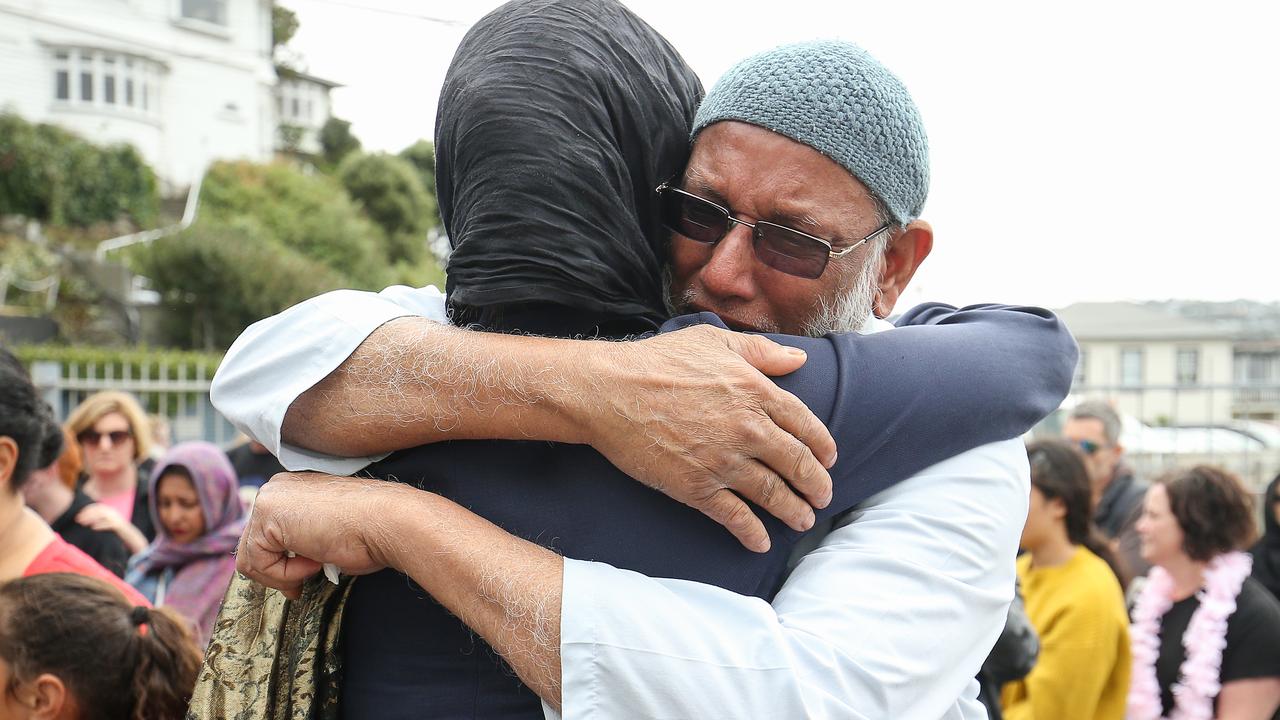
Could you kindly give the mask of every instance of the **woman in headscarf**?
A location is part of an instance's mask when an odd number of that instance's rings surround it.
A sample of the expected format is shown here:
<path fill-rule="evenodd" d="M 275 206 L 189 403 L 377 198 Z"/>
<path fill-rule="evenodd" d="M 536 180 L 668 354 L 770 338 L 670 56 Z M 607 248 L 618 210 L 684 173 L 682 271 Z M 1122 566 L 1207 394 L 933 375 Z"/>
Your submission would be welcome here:
<path fill-rule="evenodd" d="M 239 496 L 235 473 L 225 453 L 210 443 L 190 442 L 176 445 L 157 464 L 150 490 L 152 520 L 157 530 L 156 540 L 132 561 L 126 579 L 157 607 L 170 607 L 191 622 L 202 647 L 208 642 L 221 599 L 235 569 L 234 551 L 244 526 L 245 516 Z"/>
<path fill-rule="evenodd" d="M 1280 475 L 1276 476 L 1267 487 L 1263 496 L 1263 508 L 1264 534 L 1252 548 L 1253 563 L 1252 574 L 1255 579 L 1280 600 Z"/>

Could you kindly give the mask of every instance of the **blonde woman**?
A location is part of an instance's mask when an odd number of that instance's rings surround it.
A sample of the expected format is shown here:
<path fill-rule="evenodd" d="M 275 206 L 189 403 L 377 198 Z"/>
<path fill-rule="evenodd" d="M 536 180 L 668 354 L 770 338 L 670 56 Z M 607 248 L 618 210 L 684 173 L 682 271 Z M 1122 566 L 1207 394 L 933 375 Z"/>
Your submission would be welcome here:
<path fill-rule="evenodd" d="M 147 473 L 141 469 L 141 463 L 148 460 L 151 438 L 149 422 L 138 402 L 129 394 L 115 391 L 92 394 L 73 411 L 66 424 L 76 439 L 83 458 L 85 478 L 80 488 L 96 502 L 82 509 L 75 519 L 81 524 L 96 530 L 108 530 L 119 536 L 131 554 L 141 552 L 155 536 L 147 501 Z"/>

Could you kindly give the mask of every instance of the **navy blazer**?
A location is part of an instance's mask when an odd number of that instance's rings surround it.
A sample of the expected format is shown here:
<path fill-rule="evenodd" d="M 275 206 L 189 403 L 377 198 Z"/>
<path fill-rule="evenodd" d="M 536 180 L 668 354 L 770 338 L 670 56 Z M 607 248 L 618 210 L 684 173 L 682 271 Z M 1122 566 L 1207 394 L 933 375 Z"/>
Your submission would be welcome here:
<path fill-rule="evenodd" d="M 808 338 L 770 335 L 777 342 L 803 348 L 809 357 L 801 370 L 774 380 L 804 402 L 831 429 L 840 457 L 832 470 L 833 500 L 816 514 L 819 521 L 848 510 L 874 494 L 941 461 L 984 444 L 1017 437 L 1057 407 L 1069 389 L 1077 357 L 1075 341 L 1052 313 L 1036 308 L 988 305 L 960 309 L 934 304 L 917 307 L 899 319 L 893 332 Z M 693 580 L 770 600 L 780 583 L 792 548 L 801 534 L 755 507 L 773 539 L 769 553 L 748 552 L 726 530 L 703 515 L 629 478 L 589 446 L 530 441 L 451 441 L 401 451 L 367 469 L 371 476 L 396 479 L 443 495 L 517 535 L 576 559 L 601 561 L 652 576 Z M 355 581 L 343 618 L 343 716 L 349 718 L 542 718 L 540 704 L 490 647 L 404 575 L 387 570 Z M 663 333 L 719 319 L 705 312 L 668 321 Z"/>

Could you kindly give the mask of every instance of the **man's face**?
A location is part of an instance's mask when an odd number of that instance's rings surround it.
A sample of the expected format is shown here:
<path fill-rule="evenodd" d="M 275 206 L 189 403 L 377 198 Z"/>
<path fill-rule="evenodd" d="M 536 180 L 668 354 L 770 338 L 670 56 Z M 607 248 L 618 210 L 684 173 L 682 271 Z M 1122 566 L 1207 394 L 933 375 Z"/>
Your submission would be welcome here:
<path fill-rule="evenodd" d="M 1095 500 L 1112 479 L 1122 451 L 1119 446 L 1110 444 L 1106 438 L 1103 421 L 1095 418 L 1069 418 L 1063 426 L 1063 436 L 1065 440 L 1080 449 L 1090 476 L 1091 484 L 1094 490 Z"/>
<path fill-rule="evenodd" d="M 853 244 L 880 227 L 874 202 L 868 190 L 844 168 L 812 148 L 762 128 L 733 120 L 711 125 L 698 135 L 681 188 L 730 209 L 737 218 L 748 222 L 767 221 L 790 227 L 831 242 L 836 251 Z M 769 267 L 755 258 L 751 229 L 735 224 L 720 242 L 713 247 L 674 233 L 671 242 L 671 303 L 677 312 L 712 311 L 735 329 L 768 331 L 792 334 L 819 334 L 848 327 L 824 327 L 824 302 L 828 308 L 857 290 L 859 275 L 867 263 L 872 241 L 840 258 L 833 258 L 818 279 L 803 279 Z M 842 314 L 858 317 L 857 325 L 871 312 L 869 297 Z M 873 296 L 879 277 L 870 277 L 861 294 Z"/>

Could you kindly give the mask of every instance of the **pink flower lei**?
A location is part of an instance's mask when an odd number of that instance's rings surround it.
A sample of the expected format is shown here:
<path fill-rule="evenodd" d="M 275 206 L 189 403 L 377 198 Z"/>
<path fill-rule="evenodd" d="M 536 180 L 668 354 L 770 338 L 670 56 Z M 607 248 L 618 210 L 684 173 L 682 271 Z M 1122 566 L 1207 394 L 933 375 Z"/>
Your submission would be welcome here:
<path fill-rule="evenodd" d="M 1221 691 L 1220 672 L 1229 616 L 1237 609 L 1236 599 L 1251 570 L 1252 557 L 1239 551 L 1216 556 L 1204 570 L 1205 587 L 1199 594 L 1200 604 L 1193 614 L 1182 639 L 1186 657 L 1180 668 L 1179 680 L 1172 688 L 1175 705 L 1168 720 L 1213 720 L 1213 699 Z M 1152 567 L 1135 606 L 1131 635 L 1133 669 L 1128 701 L 1128 720 L 1162 720 L 1161 690 L 1156 677 L 1155 665 L 1160 652 L 1160 626 L 1162 617 L 1172 608 L 1173 580 L 1164 568 Z"/>

